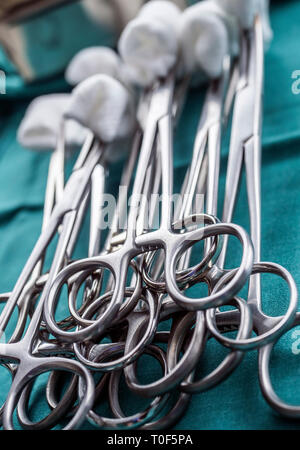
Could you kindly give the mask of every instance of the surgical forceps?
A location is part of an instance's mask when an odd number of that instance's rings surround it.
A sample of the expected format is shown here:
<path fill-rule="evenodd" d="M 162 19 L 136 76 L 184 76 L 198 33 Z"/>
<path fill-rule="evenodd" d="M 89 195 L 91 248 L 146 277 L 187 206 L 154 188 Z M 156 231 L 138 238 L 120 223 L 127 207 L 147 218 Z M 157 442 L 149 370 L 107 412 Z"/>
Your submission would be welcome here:
<path fill-rule="evenodd" d="M 297 291 L 295 283 L 291 275 L 279 265 L 270 263 L 255 263 L 249 285 L 248 300 L 247 304 L 240 298 L 233 298 L 233 304 L 238 307 L 240 311 L 217 312 L 213 309 L 206 311 L 206 321 L 210 333 L 224 345 L 234 350 L 245 351 L 259 347 L 259 374 L 261 386 L 264 395 L 271 405 L 280 412 L 289 415 L 298 414 L 300 411 L 286 405 L 278 399 L 272 390 L 269 374 L 269 361 L 271 350 L 274 344 L 267 344 L 278 339 L 290 326 L 296 314 L 297 302 Z M 263 60 L 263 43 L 261 27 L 259 18 L 257 17 L 253 31 L 244 32 L 242 38 L 242 48 L 240 66 L 240 81 L 235 102 L 232 134 L 228 167 L 225 204 L 223 220 L 231 220 L 237 192 L 243 157 L 245 157 L 248 195 L 251 225 L 251 234 L 253 239 L 256 262 L 260 257 L 260 137 Z M 275 318 L 267 316 L 262 312 L 260 298 L 261 294 L 259 277 L 260 273 L 273 273 L 284 279 L 288 284 L 290 292 L 290 304 L 285 316 Z M 251 312 L 254 330 L 258 333 L 258 337 L 242 339 L 239 335 L 234 339 L 229 339 L 223 336 L 217 327 L 240 326 L 241 331 L 243 327 L 240 314 L 247 314 L 247 307 Z M 209 377 L 219 377 L 224 369 L 225 359 L 219 367 Z M 232 273 L 223 278 L 214 288 L 216 290 L 232 277 Z M 194 388 L 183 383 L 181 387 L 185 392 L 193 392 Z M 225 246 L 218 262 L 224 263 L 225 257 Z"/>
<path fill-rule="evenodd" d="M 153 151 L 153 147 L 158 135 L 160 139 L 158 148 L 162 167 L 162 187 L 163 193 L 162 224 L 159 230 L 136 236 L 136 223 L 138 214 L 136 205 L 130 208 L 126 240 L 121 248 L 112 253 L 74 263 L 63 269 L 53 283 L 45 308 L 45 318 L 49 331 L 62 342 L 74 343 L 75 354 L 79 357 L 77 350 L 80 341 L 90 339 L 94 336 L 103 334 L 118 313 L 124 299 L 127 273 L 130 261 L 135 257 L 158 248 L 163 248 L 167 254 L 170 247 L 166 248 L 165 243 L 170 240 L 173 252 L 183 240 L 189 243 L 206 237 L 202 230 L 196 230 L 186 235 L 177 235 L 171 231 L 171 216 L 170 199 L 172 192 L 172 178 L 171 174 L 172 160 L 172 150 L 171 137 L 173 128 L 171 122 L 171 113 L 170 109 L 174 85 L 173 73 L 153 93 L 138 166 L 132 195 L 138 197 L 143 190 L 145 169 L 148 165 Z M 65 332 L 56 325 L 54 319 L 54 313 L 62 286 L 74 275 L 81 272 L 85 277 L 100 268 L 108 268 L 114 276 L 115 282 L 112 297 L 104 314 L 96 319 L 94 323 L 80 327 L 74 332 Z M 226 226 L 218 230 L 220 234 L 228 232 L 237 235 L 240 239 L 244 248 L 242 267 L 231 288 L 237 289 L 237 280 L 243 279 L 242 283 L 246 280 L 252 267 L 251 246 L 248 236 L 237 227 Z M 204 330 L 203 313 L 199 312 L 195 330 L 193 344 L 197 341 L 201 343 Z M 134 360 L 126 356 L 132 354 L 132 348 L 114 363 L 116 368 L 127 359 L 126 364 Z M 182 379 L 186 377 L 186 367 L 182 376 L 183 361 L 173 372 L 172 376 L 181 372 Z M 207 237 L 215 236 L 216 226 L 204 228 L 210 232 Z M 168 377 L 164 381 L 164 390 L 169 381 Z M 89 366 L 92 362 L 88 360 L 84 362 Z M 84 361 L 82 354 L 79 361 Z M 195 350 L 198 356 L 198 345 Z M 193 365 L 197 362 L 193 359 Z M 147 396 L 151 395 L 150 391 Z"/>
<path fill-rule="evenodd" d="M 78 351 L 79 344 L 74 345 L 76 356 L 89 367 L 102 371 L 111 370 L 115 370 L 122 364 L 132 361 L 131 355 L 133 354 L 135 358 L 139 355 L 140 351 L 143 350 L 149 339 L 155 330 L 157 323 L 157 317 L 153 321 L 153 305 L 147 300 L 149 307 L 149 313 L 142 309 L 129 314 L 129 316 L 124 318 L 129 324 L 126 341 L 130 341 L 131 337 L 138 335 L 142 337 L 132 351 L 126 353 L 126 358 L 120 359 L 107 363 L 100 363 L 107 358 L 111 358 L 123 350 L 124 344 L 118 344 L 114 342 L 110 344 L 88 346 L 87 350 L 90 357 L 89 361 L 82 359 L 82 355 Z M 155 400 L 147 410 L 147 415 L 144 411 L 141 415 L 120 420 L 110 419 L 99 417 L 95 412 L 91 411 L 88 416 L 93 423 L 96 423 L 102 427 L 107 427 L 122 428 L 136 426 L 141 426 L 146 420 L 149 421 L 154 413 L 158 408 L 161 409 L 166 400 L 162 399 L 162 401 Z M 102 306 L 109 298 L 112 292 L 107 293 L 95 300 L 85 312 L 83 320 L 94 314 L 100 306 Z M 108 242 L 105 247 L 109 251 L 113 251 L 114 245 L 118 244 L 118 238 L 112 244 L 111 237 L 117 231 L 116 220 L 114 220 L 112 228 Z M 113 333 L 113 327 L 119 329 L 118 323 L 123 321 L 120 313 L 111 324 L 108 334 Z M 128 174 L 125 170 L 125 176 L 122 177 L 122 184 L 128 185 Z M 129 175 L 132 171 L 132 164 L 131 162 L 132 156 L 136 156 L 137 151 L 133 151 L 128 164 L 131 169 Z M 55 409 L 58 402 L 53 401 L 53 394 L 51 401 Z M 129 290 L 125 292 L 125 296 L 129 296 L 133 294 Z M 145 322 L 148 326 L 146 332 L 143 329 Z M 185 399 L 189 396 L 180 394 Z M 136 137 L 139 142 L 139 132 Z M 178 109 L 178 102 L 176 106 L 176 112 Z M 176 304 L 174 309 L 178 310 Z M 78 318 L 80 324 L 82 319 Z M 141 336 L 141 329 L 143 332 Z M 120 240 L 119 245 L 122 243 Z"/>
<path fill-rule="evenodd" d="M 63 139 L 60 139 L 57 146 L 51 155 L 48 171 L 44 208 L 42 227 L 42 231 L 46 227 L 56 200 L 60 199 L 64 186 L 64 146 Z M 30 278 L 23 292 L 23 295 L 19 298 L 17 303 L 18 311 L 18 320 L 13 333 L 8 342 L 11 342 L 19 340 L 24 330 L 28 314 L 32 314 L 35 297 L 33 293 L 39 283 L 45 281 L 45 276 L 39 280 L 42 272 L 44 257 L 46 255 L 41 255 L 41 257 L 32 273 Z M 11 293 L 2 295 L 3 302 L 6 302 Z"/>
<path fill-rule="evenodd" d="M 169 391 L 183 379 L 189 375 L 197 363 L 203 347 L 203 328 L 202 313 L 198 312 L 194 334 L 186 353 L 180 362 L 166 375 L 160 380 L 150 385 L 144 386 L 138 385 L 134 372 L 134 365 L 126 366 L 124 370 L 127 382 L 131 390 L 146 397 L 157 396 Z M 127 353 L 131 353 L 140 340 L 137 333 L 132 335 L 131 339 L 127 339 L 125 349 L 127 349 Z M 164 159 L 161 153 L 162 167 L 162 176 L 168 179 L 168 175 L 167 167 L 171 167 L 171 164 L 164 164 Z M 155 234 L 161 235 L 162 229 L 137 236 L 136 241 Z M 207 122 L 209 124 L 208 129 L 212 123 L 213 125 L 216 118 L 214 108 L 211 108 L 210 114 L 208 115 L 209 119 Z M 169 223 L 170 217 L 164 217 L 164 211 L 168 212 L 167 205 L 163 205 L 162 210 L 162 222 Z M 207 217 L 201 217 L 209 223 L 215 223 L 212 218 Z M 167 147 L 163 147 L 161 140 L 159 148 L 162 152 Z M 204 107 L 203 117 L 206 117 L 207 111 Z M 160 242 L 155 246 L 158 248 L 163 247 Z M 206 138 L 205 132 L 206 128 L 204 126 L 204 138 Z M 167 189 L 165 186 L 165 192 L 163 188 L 163 196 Z M 149 249 L 151 250 L 152 243 Z M 216 195 L 214 190 L 214 197 Z M 161 241 L 166 242 L 165 239 Z M 183 235 L 177 235 L 182 237 Z M 179 310 L 175 307 L 177 311 Z M 170 178 L 170 169 L 169 176 Z"/>
<path fill-rule="evenodd" d="M 149 249 L 154 243 L 155 247 L 164 248 L 165 256 L 165 271 L 166 289 L 173 300 L 177 302 L 179 305 L 191 310 L 204 309 L 212 302 L 223 301 L 227 294 L 226 291 L 222 293 L 224 299 L 210 297 L 190 300 L 183 296 L 178 290 L 176 282 L 176 264 L 178 260 L 187 249 L 191 246 L 193 241 L 204 239 L 208 236 L 197 237 L 201 230 L 195 230 L 178 236 L 169 231 L 173 228 L 170 224 L 171 220 L 170 206 L 168 200 L 172 194 L 172 177 L 170 173 L 171 161 L 171 156 L 170 154 L 168 164 L 164 161 L 168 159 L 162 149 L 161 152 L 162 168 L 163 180 L 162 185 L 163 189 L 162 198 L 162 208 L 161 229 L 138 236 L 136 240 L 138 244 L 144 246 L 148 243 Z M 248 255 L 249 259 L 246 263 L 247 255 L 244 253 L 239 273 L 243 273 L 245 268 L 251 259 L 251 244 Z M 209 231 L 209 227 L 202 229 L 205 235 L 205 230 Z M 226 225 L 223 233 L 227 233 L 229 229 L 226 231 Z M 241 242 L 246 243 L 242 237 Z M 216 228 L 221 227 L 221 225 L 216 225 Z M 152 238 L 153 244 L 149 244 Z M 237 235 L 240 235 L 238 230 Z"/>
<path fill-rule="evenodd" d="M 104 190 L 105 170 L 103 161 L 95 167 L 91 179 L 91 184 L 87 186 L 86 193 L 80 205 L 73 231 L 66 250 L 64 265 L 68 263 L 76 243 L 76 239 L 78 235 L 87 206 L 90 192 L 91 191 L 91 216 L 89 247 L 89 257 L 98 252 L 98 249 L 100 236 L 98 224 L 99 209 L 98 204 Z M 62 121 L 56 147 L 51 155 L 48 172 L 42 227 L 42 232 L 46 229 L 55 205 L 60 201 L 63 195 L 65 180 L 64 168 L 66 155 L 64 133 L 65 125 L 65 121 Z M 42 273 L 45 255 L 43 254 L 34 269 L 17 303 L 18 311 L 18 319 L 13 333 L 8 342 L 14 342 L 20 339 L 25 329 L 27 317 L 33 315 L 35 301 L 42 290 L 47 280 L 48 273 Z M 1 303 L 6 302 L 11 293 L 1 295 Z"/>
<path fill-rule="evenodd" d="M 208 90 L 198 128 L 191 164 L 184 183 L 184 192 L 188 193 L 179 213 L 180 220 L 184 220 L 186 225 L 193 225 L 193 216 L 187 216 L 191 212 L 193 196 L 202 171 L 208 171 L 206 187 L 207 191 L 206 213 L 210 215 L 199 214 L 206 223 L 215 223 L 212 216 L 216 214 L 218 193 L 218 188 L 222 117 L 223 106 L 228 79 L 229 64 L 226 60 L 223 76 L 216 80 L 212 81 Z M 135 373 L 134 366 L 126 367 L 125 371 L 127 382 L 131 389 L 139 395 L 148 396 L 162 394 L 181 382 L 185 376 L 189 375 L 199 360 L 204 346 L 204 335 L 199 342 L 194 334 L 190 344 L 186 349 L 183 359 L 178 365 L 178 359 L 182 343 L 175 343 L 174 338 L 170 345 L 174 345 L 177 350 L 173 359 L 172 369 L 168 375 L 149 385 L 139 385 Z M 243 353 L 233 352 L 222 365 L 221 376 L 216 376 L 216 371 L 209 376 L 199 382 L 191 383 L 191 378 L 182 385 L 190 387 L 185 392 L 205 390 L 213 386 L 231 373 L 243 357 Z M 210 286 L 217 282 L 228 271 L 222 271 L 221 267 L 211 270 L 212 266 L 211 261 L 214 256 L 211 252 L 212 247 L 206 249 L 208 268 L 199 273 L 196 267 L 182 271 L 182 278 L 193 281 L 193 275 L 197 281 L 204 281 Z M 251 331 L 251 324 L 249 314 L 242 317 L 242 326 L 239 336 L 244 338 L 249 336 Z M 155 282 L 147 275 L 146 282 L 152 289 L 163 290 L 165 282 Z M 138 342 L 134 337 L 132 342 L 128 342 L 130 350 Z M 204 165 L 204 160 L 207 149 L 208 167 Z M 227 111 L 230 112 L 230 105 L 227 104 Z M 213 250 L 216 252 L 217 246 Z"/>
<path fill-rule="evenodd" d="M 52 410 L 50 414 L 41 421 L 33 423 L 28 417 L 27 406 L 32 386 L 28 385 L 23 391 L 18 403 L 18 416 L 21 426 L 26 429 L 47 429 L 51 428 L 61 420 L 74 403 L 77 397 L 77 376 L 73 377 L 62 399 L 56 403 L 55 391 L 57 382 L 62 378 L 58 376 L 58 372 L 52 371 L 48 380 L 46 392 L 48 403 Z M 90 234 L 89 249 L 89 257 L 93 256 L 92 252 L 98 253 L 99 239 L 96 232 L 100 229 L 99 216 L 101 213 L 99 193 L 103 191 L 104 169 L 101 162 L 97 165 L 92 174 L 91 187 L 93 192 L 93 177 L 96 176 L 95 184 L 97 188 L 95 193 L 96 197 L 95 201 L 96 207 L 91 200 L 91 230 Z M 63 354 L 70 354 L 70 356 L 75 356 L 71 346 L 61 345 L 56 340 L 49 340 L 43 336 L 43 341 L 38 347 L 38 355 L 45 356 Z M 127 184 L 131 178 L 138 149 L 138 142 L 134 142 L 132 153 L 122 175 L 121 185 Z M 85 299 L 81 308 L 85 313 L 84 317 L 88 315 L 91 308 L 89 308 L 91 301 L 97 297 L 98 288 L 97 284 L 102 280 L 94 276 L 89 285 L 90 292 L 89 293 L 90 299 Z M 75 327 L 74 317 L 78 320 L 78 315 L 73 313 L 69 318 L 60 321 L 60 325 L 63 325 L 65 329 Z M 75 295 L 81 283 L 80 276 L 75 278 L 69 286 L 69 296 Z M 101 394 L 104 383 L 104 378 L 95 386 L 95 401 Z M 126 316 L 135 305 L 130 302 L 117 319 L 122 320 L 122 313 Z M 116 210 L 122 217 L 122 201 Z M 107 292 L 103 299 L 103 304 L 109 297 L 109 292 Z M 100 345 L 96 349 L 100 354 Z M 71 409 L 72 415 L 77 410 Z M 108 237 L 106 247 L 110 243 Z M 95 351 L 94 348 L 88 351 Z M 113 223 L 117 224 L 116 219 Z M 97 302 L 93 303 L 97 306 Z M 47 330 L 43 330 L 44 334 Z"/>
<path fill-rule="evenodd" d="M 136 236 L 137 204 L 130 208 L 126 240 L 122 247 L 116 252 L 98 257 L 76 262 L 63 269 L 54 281 L 45 305 L 45 317 L 49 331 L 62 341 L 74 343 L 91 338 L 95 332 L 101 334 L 118 312 L 124 297 L 124 290 L 129 263 L 135 257 L 145 252 L 162 248 L 165 252 L 166 279 L 168 292 L 175 301 L 184 298 L 183 302 L 195 310 L 204 305 L 208 306 L 217 302 L 225 302 L 227 298 L 231 298 L 233 294 L 246 280 L 252 268 L 252 247 L 247 234 L 239 227 L 223 225 L 216 225 L 182 235 L 177 235 L 171 231 L 171 216 L 170 199 L 172 195 L 172 177 L 170 172 L 172 165 L 172 145 L 171 102 L 174 85 L 174 75 L 172 73 L 153 93 L 146 129 L 143 140 L 140 157 L 133 190 L 133 199 L 140 198 L 143 184 L 145 168 L 149 163 L 157 133 L 159 133 L 162 165 L 162 216 L 160 229 L 152 232 Z M 210 236 L 214 236 L 218 234 L 227 233 L 235 235 L 240 239 L 244 250 L 241 265 L 232 282 L 221 292 L 214 297 L 192 301 L 186 300 L 179 291 L 176 284 L 176 259 L 180 251 L 184 252 L 192 243 Z M 91 325 L 73 332 L 67 333 L 60 329 L 55 322 L 54 313 L 57 303 L 60 290 L 70 277 L 79 272 L 90 272 L 107 267 L 113 275 L 115 283 L 113 296 L 104 314 Z"/>
<path fill-rule="evenodd" d="M 6 362 L 12 362 L 18 364 L 18 368 L 14 372 L 12 384 L 3 410 L 3 424 L 5 429 L 13 429 L 12 416 L 19 397 L 24 387 L 40 374 L 49 370 L 66 370 L 85 379 L 86 392 L 74 416 L 66 427 L 67 429 L 79 426 L 92 406 L 94 397 L 94 383 L 91 375 L 80 363 L 64 358 L 54 357 L 50 359 L 45 357 L 39 357 L 35 355 L 37 349 L 36 344 L 37 336 L 42 319 L 43 304 L 47 296 L 52 281 L 62 265 L 67 247 L 76 221 L 82 198 L 84 197 L 92 173 L 103 153 L 93 135 L 89 134 L 64 190 L 61 200 L 56 204 L 46 227 L 42 232 L 30 256 L 0 317 L 0 325 L 2 334 L 5 329 L 16 304 L 32 271 L 41 257 L 61 224 L 62 228 L 55 254 L 47 280 L 35 311 L 25 334 L 19 342 L 0 344 L 1 361 Z"/>
<path fill-rule="evenodd" d="M 153 314 L 151 316 L 151 308 L 154 312 L 154 305 L 151 307 L 151 304 L 149 304 L 150 310 L 150 317 L 148 318 L 147 319 L 151 327 L 151 329 L 153 329 L 155 325 L 155 321 L 154 321 L 152 316 Z M 141 175 L 139 178 L 139 171 L 140 173 L 142 169 L 144 171 L 145 164 L 140 163 L 138 171 L 136 178 L 137 181 L 138 179 L 140 183 L 141 178 L 142 180 Z M 120 251 L 121 250 L 116 250 L 115 252 L 110 255 L 117 255 Z M 97 307 L 97 305 L 95 301 L 91 306 L 93 308 Z M 86 311 L 87 315 L 89 312 L 90 311 Z M 113 365 L 111 364 L 106 364 L 106 366 L 109 365 Z M 70 268 L 73 266 L 71 265 L 68 267 Z M 105 419 L 102 419 L 102 424 L 104 420 Z M 106 255 L 104 256 L 109 256 L 110 254 Z M 145 419 L 147 417 L 144 417 L 144 421 Z M 73 265 L 74 268 L 74 264 L 76 264 L 75 262 Z M 124 422 L 123 419 L 121 422 Z M 135 215 L 135 211 L 134 209 L 134 213 Z M 150 332 L 153 333 L 153 332 L 154 331 Z M 133 352 L 136 353 L 136 352 L 137 351 Z M 150 295 L 149 293 L 148 296 Z M 115 366 L 114 369 L 116 368 Z M 115 363 L 114 365 L 116 365 Z M 156 401 L 155 403 L 157 403 Z M 117 421 L 119 422 L 121 421 Z M 170 97 L 171 99 L 171 96 Z M 126 242 L 125 243 L 126 245 Z M 128 356 L 127 357 L 128 359 Z M 136 424 L 136 421 L 135 422 Z"/>
<path fill-rule="evenodd" d="M 241 173 L 243 158 L 245 162 L 251 234 L 254 247 L 256 264 L 260 261 L 261 229 L 260 176 L 261 164 L 261 125 L 264 55 L 262 27 L 260 17 L 257 16 L 252 30 L 243 32 L 241 42 L 240 79 L 235 101 L 230 149 L 227 172 L 223 220 L 231 220 L 237 195 L 239 178 Z M 250 350 L 266 344 L 282 335 L 290 326 L 295 316 L 298 303 L 297 291 L 295 283 L 290 273 L 276 263 L 260 263 L 255 265 L 252 275 L 249 280 L 247 308 L 250 308 L 253 320 L 253 327 L 258 336 L 247 339 L 228 339 L 218 332 L 214 323 L 216 311 L 212 309 L 206 313 L 208 327 L 212 334 L 225 345 L 238 350 Z M 265 315 L 261 308 L 261 297 L 260 274 L 266 272 L 280 276 L 287 283 L 290 293 L 290 301 L 289 306 L 284 316 L 275 318 Z M 227 241 L 225 236 L 225 244 L 219 260 L 224 262 Z M 221 320 L 227 313 L 217 313 Z M 223 279 L 215 289 L 217 289 L 225 283 Z M 236 316 L 237 311 L 231 313 Z M 228 312 L 228 317 L 232 314 Z"/>

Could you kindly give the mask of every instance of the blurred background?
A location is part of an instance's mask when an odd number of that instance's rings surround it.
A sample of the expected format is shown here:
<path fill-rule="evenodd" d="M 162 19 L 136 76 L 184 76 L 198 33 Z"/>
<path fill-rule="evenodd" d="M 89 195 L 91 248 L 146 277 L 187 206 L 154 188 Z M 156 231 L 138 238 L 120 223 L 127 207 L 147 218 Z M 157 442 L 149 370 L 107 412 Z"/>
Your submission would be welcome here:
<path fill-rule="evenodd" d="M 2 0 L 0 7 L 0 41 L 5 51 L 0 60 L 0 66 L 4 67 L 8 64 L 6 59 L 8 55 L 19 75 L 26 81 L 34 81 L 57 74 L 63 70 L 73 55 L 82 48 L 101 43 L 103 45 L 115 45 L 119 34 L 129 20 L 136 16 L 139 9 L 146 0 L 85 0 L 81 1 L 71 0 Z M 173 0 L 182 9 L 186 3 L 184 0 Z"/>

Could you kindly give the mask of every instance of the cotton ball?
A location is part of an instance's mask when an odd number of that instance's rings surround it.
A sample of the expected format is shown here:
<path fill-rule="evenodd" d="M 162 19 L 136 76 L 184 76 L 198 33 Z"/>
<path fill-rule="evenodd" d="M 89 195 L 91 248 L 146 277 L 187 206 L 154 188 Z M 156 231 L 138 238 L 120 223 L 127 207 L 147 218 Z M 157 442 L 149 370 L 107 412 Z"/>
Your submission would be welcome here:
<path fill-rule="evenodd" d="M 66 70 L 65 77 L 68 83 L 75 86 L 91 76 L 102 73 L 117 78 L 120 74 L 121 59 L 120 58 L 115 51 L 107 47 L 92 47 L 84 49 L 77 53 L 71 61 Z"/>
<path fill-rule="evenodd" d="M 65 113 L 66 117 L 77 121 L 85 127 L 91 130 L 102 142 L 107 143 L 127 137 L 134 129 L 136 123 L 135 114 L 135 103 L 133 98 L 129 91 L 118 81 L 106 75 L 95 75 L 87 79 L 78 85 L 73 91 L 68 109 Z"/>
<path fill-rule="evenodd" d="M 138 17 L 143 18 L 150 20 L 161 21 L 167 26 L 171 26 L 175 35 L 178 31 L 182 13 L 180 10 L 175 4 L 169 1 L 161 0 L 152 0 L 144 5 L 141 9 L 139 13 Z"/>
<path fill-rule="evenodd" d="M 88 134 L 88 130 L 77 122 L 73 120 L 67 120 L 64 125 L 65 139 L 65 141 L 67 148 L 71 148 L 82 147 L 85 141 Z"/>
<path fill-rule="evenodd" d="M 204 6 L 200 3 L 188 9 L 183 13 L 182 17 L 180 33 L 182 50 L 182 57 L 184 68 L 187 73 L 192 73 L 198 70 L 202 70 L 205 74 L 211 78 L 218 78 L 222 73 L 224 57 L 229 53 L 229 42 L 227 28 L 223 21 L 215 14 L 207 10 L 205 5 Z"/>
<path fill-rule="evenodd" d="M 179 25 L 180 11 L 176 6 L 169 2 L 157 0 L 149 3 L 142 8 L 138 17 L 130 22 L 124 30 L 119 41 L 119 52 L 123 60 L 128 68 L 128 72 L 135 83 L 142 86 L 147 86 L 151 84 L 158 78 L 166 76 L 175 64 L 178 56 L 178 40 L 177 36 Z"/>
<path fill-rule="evenodd" d="M 216 2 L 212 0 L 204 0 L 199 3 L 197 3 L 189 8 L 190 14 L 194 14 L 215 15 L 219 17 L 223 21 L 226 26 L 228 34 L 228 38 L 230 47 L 229 50 L 231 55 L 236 56 L 239 50 L 239 44 L 240 38 L 239 25 L 236 17 L 231 15 Z"/>
<path fill-rule="evenodd" d="M 54 149 L 57 144 L 57 140 L 64 114 L 70 102 L 70 94 L 51 94 L 49 95 L 41 96 L 33 100 L 27 109 L 24 117 L 18 129 L 17 138 L 19 142 L 22 146 L 30 149 L 42 151 Z M 86 133 L 82 126 L 76 123 L 68 123 L 66 126 L 66 134 L 65 138 L 66 144 L 71 147 L 81 145 L 85 139 Z"/>

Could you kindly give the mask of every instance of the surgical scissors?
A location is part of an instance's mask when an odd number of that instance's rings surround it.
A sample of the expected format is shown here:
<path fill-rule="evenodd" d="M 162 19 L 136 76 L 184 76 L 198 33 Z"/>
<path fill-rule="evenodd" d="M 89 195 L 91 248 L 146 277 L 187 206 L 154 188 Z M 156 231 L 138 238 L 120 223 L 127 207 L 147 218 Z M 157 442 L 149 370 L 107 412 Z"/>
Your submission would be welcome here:
<path fill-rule="evenodd" d="M 47 399 L 52 411 L 47 417 L 40 421 L 34 423 L 28 418 L 27 407 L 28 400 L 32 389 L 32 385 L 27 385 L 22 392 L 18 405 L 18 416 L 21 426 L 26 429 L 47 429 L 51 428 L 61 420 L 74 403 L 77 397 L 77 376 L 73 377 L 63 398 L 55 405 L 55 392 L 57 380 L 61 379 L 54 370 L 49 377 L 46 392 Z M 98 253 L 99 241 L 99 232 L 100 228 L 99 219 L 101 198 L 98 193 L 103 192 L 104 173 L 104 160 L 96 165 L 92 174 L 91 187 L 93 192 L 93 176 L 99 175 L 95 182 L 96 189 L 95 204 L 91 200 L 91 218 L 89 248 L 89 256 L 91 257 L 94 252 Z M 50 339 L 46 335 L 46 329 L 42 328 L 41 344 L 40 342 L 35 352 L 41 356 L 59 355 L 60 354 L 74 356 L 74 352 L 71 346 L 65 345 L 60 345 L 57 341 Z M 93 275 L 90 283 L 85 288 L 84 292 L 85 296 L 81 310 L 88 316 L 92 300 L 97 296 L 99 276 Z M 132 165 L 132 161 L 136 156 L 137 145 L 134 143 L 132 154 L 124 171 L 122 178 L 122 183 L 129 179 L 133 169 Z M 65 329 L 72 328 L 76 322 L 74 322 L 74 316 L 78 318 L 76 311 L 69 317 L 59 322 Z M 80 276 L 75 278 L 69 285 L 69 295 L 71 296 L 78 291 L 81 281 Z M 95 398 L 98 398 L 105 383 L 101 380 L 95 387 Z M 128 307 L 121 311 L 119 319 L 122 320 L 122 312 L 125 317 L 134 306 L 128 303 Z M 71 409 L 72 415 L 77 410 Z M 109 291 L 105 297 L 109 299 Z M 120 211 L 122 207 L 116 209 Z"/>

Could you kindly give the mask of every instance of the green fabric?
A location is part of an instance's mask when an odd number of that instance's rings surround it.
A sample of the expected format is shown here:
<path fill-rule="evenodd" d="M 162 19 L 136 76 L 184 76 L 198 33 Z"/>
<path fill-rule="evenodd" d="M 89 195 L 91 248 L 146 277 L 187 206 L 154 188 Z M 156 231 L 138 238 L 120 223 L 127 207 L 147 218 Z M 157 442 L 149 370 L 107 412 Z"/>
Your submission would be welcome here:
<path fill-rule="evenodd" d="M 300 4 L 297 0 L 272 2 L 272 22 L 275 36 L 266 60 L 262 179 L 262 259 L 282 264 L 291 272 L 300 287 L 300 198 L 299 194 L 300 182 L 300 97 L 292 93 L 292 72 L 300 68 L 299 45 L 300 23 Z M 4 96 L 0 97 L 2 110 L 0 139 L 0 292 L 10 291 L 39 234 L 40 229 L 49 155 L 27 152 L 16 143 L 16 130 L 28 101 L 21 98 L 37 94 L 39 87 L 35 86 L 31 93 L 27 91 L 25 96 L 20 90 L 18 97 L 13 101 Z M 300 427 L 300 422 L 280 418 L 265 402 L 259 389 L 257 373 L 257 351 L 246 354 L 243 362 L 230 378 L 214 389 L 200 395 L 195 395 L 186 414 L 177 425 L 177 429 L 296 429 Z M 278 394 L 294 404 L 300 404 L 299 372 L 300 368 L 300 356 L 293 353 L 292 346 L 297 347 L 297 343 L 291 331 L 281 339 L 276 347 L 272 361 L 272 378 Z M 182 178 L 183 170 L 190 156 L 196 127 L 200 112 L 203 92 L 195 90 L 189 97 L 176 138 L 175 159 L 176 163 L 175 180 Z M 282 313 L 287 306 L 287 294 L 285 286 L 267 274 L 263 279 L 263 305 L 266 312 L 273 315 Z M 226 352 L 219 344 L 211 342 L 206 352 L 206 356 L 199 369 L 202 374 L 213 368 Z M 235 221 L 248 227 L 248 218 L 245 185 L 243 181 Z M 140 401 L 129 401 L 124 387 L 121 393 L 122 403 L 128 412 L 134 412 L 142 406 Z M 4 400 L 10 381 L 5 369 L 0 369 L 0 399 Z M 144 370 L 144 383 L 156 376 L 158 368 L 145 359 Z M 221 183 L 223 191 L 228 147 L 225 142 L 223 150 Z M 120 165 L 111 172 L 108 190 L 116 185 Z M 41 401 L 36 407 L 34 418 L 41 418 L 46 412 L 46 406 Z M 86 250 L 86 238 L 83 233 L 76 255 L 84 254 Z M 57 84 L 62 90 L 64 85 L 60 80 L 56 80 L 50 90 Z M 40 91 L 45 92 L 46 84 L 40 86 Z M 84 428 L 92 428 L 89 424 Z"/>

